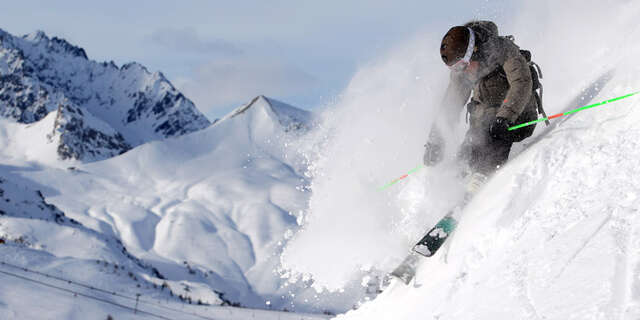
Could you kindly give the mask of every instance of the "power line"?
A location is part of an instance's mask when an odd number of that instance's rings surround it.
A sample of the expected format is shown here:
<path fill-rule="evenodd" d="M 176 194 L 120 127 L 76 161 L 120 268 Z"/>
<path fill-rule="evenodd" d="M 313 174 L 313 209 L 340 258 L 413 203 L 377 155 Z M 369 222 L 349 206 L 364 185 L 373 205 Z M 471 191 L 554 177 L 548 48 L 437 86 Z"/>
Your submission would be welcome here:
<path fill-rule="evenodd" d="M 71 293 L 75 295 L 113 305 L 126 309 L 136 312 L 136 309 L 127 306 L 111 301 L 90 295 L 73 291 L 65 288 L 60 287 L 37 280 L 26 277 L 9 272 L 3 271 L 0 270 L 0 273 L 21 279 L 27 281 L 33 282 L 44 286 L 67 292 Z M 155 317 L 161 319 L 172 320 L 166 317 L 149 312 L 141 310 L 137 310 L 137 312 Z"/>
<path fill-rule="evenodd" d="M 91 285 L 49 274 L 27 268 L 2 261 L 0 261 L 0 265 L 4 265 L 10 267 L 26 272 L 32 273 L 49 278 L 88 289 L 108 294 L 114 296 L 135 301 L 178 313 L 192 316 L 207 320 L 217 320 L 212 318 L 195 313 L 172 308 L 156 303 L 117 293 L 118 292 L 98 288 Z M 251 309 L 252 308 L 238 308 L 206 305 L 214 309 L 227 309 L 232 314 L 234 313 L 232 309 L 242 310 L 243 312 L 253 311 L 253 316 L 255 319 L 255 311 L 266 312 L 276 312 L 278 311 Z M 22 276 L 17 276 L 18 278 L 43 284 L 52 287 L 59 288 L 57 286 L 26 277 Z M 132 310 L 136 310 L 136 309 L 91 296 L 88 297 L 101 301 L 113 304 Z M 61 290 L 73 293 L 80 294 L 71 290 L 62 288 Z M 1 273 L 9 274 L 9 272 L 0 271 Z M 148 312 L 144 312 L 155 316 L 157 316 Z M 305 319 L 305 315 L 300 319 Z"/>
<path fill-rule="evenodd" d="M 168 307 L 161 304 L 143 300 L 138 297 L 133 297 L 117 293 L 117 292 L 103 289 L 87 284 L 57 276 L 34 270 L 2 261 L 0 261 L 0 265 L 4 265 L 10 267 L 26 272 L 28 272 L 70 284 L 82 287 L 114 296 L 134 301 L 179 313 L 196 317 L 207 320 L 217 320 L 215 319 L 195 313 Z M 250 308 L 226 307 L 214 305 L 206 305 L 207 309 L 209 306 L 213 309 L 227 309 L 232 314 L 234 313 L 232 309 L 242 310 L 242 312 L 249 311 L 254 311 L 253 315 L 255 318 L 255 311 L 266 312 L 278 312 L 278 311 L 254 309 Z M 26 277 L 13 274 L 4 271 L 0 271 L 1 272 L 6 274 L 15 276 L 22 279 L 39 283 L 51 287 L 63 290 L 69 292 L 79 294 L 71 290 L 58 287 L 57 286 Z M 80 295 L 97 300 L 123 307 L 131 310 L 135 310 L 133 308 L 91 296 L 80 294 Z M 144 312 L 156 317 L 157 315 L 148 312 Z M 305 315 L 300 319 L 305 319 Z M 159 316 L 164 319 L 166 318 Z"/>
<path fill-rule="evenodd" d="M 180 310 L 172 308 L 155 303 L 120 294 L 114 291 L 110 291 L 72 280 L 29 269 L 29 268 L 14 265 L 0 260 L 0 264 L 15 268 L 27 272 L 29 272 L 60 281 L 65 282 L 93 290 L 122 298 L 131 300 L 165 309 L 180 313 L 186 314 L 209 320 L 215 320 L 215 319 L 204 316 L 194 313 L 187 312 Z"/>

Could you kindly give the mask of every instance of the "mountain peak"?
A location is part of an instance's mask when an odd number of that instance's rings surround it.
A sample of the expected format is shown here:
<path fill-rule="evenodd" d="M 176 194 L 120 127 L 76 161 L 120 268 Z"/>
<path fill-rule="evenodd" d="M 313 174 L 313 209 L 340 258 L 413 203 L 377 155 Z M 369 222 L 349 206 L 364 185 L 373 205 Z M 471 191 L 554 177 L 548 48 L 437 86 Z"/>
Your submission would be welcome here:
<path fill-rule="evenodd" d="M 88 59 L 85 50 L 79 47 L 73 45 L 63 39 L 55 37 L 51 38 L 51 43 L 56 46 L 58 46 L 66 52 L 70 53 L 74 56 L 79 57 L 86 59 Z"/>
<path fill-rule="evenodd" d="M 123 70 L 130 70 L 128 69 L 134 70 L 138 70 L 143 71 L 147 73 L 149 73 L 149 72 L 144 66 L 137 62 L 133 61 L 131 62 L 129 62 L 122 65 L 120 69 Z"/>
<path fill-rule="evenodd" d="M 36 30 L 36 31 L 31 33 L 24 36 L 23 35 L 23 39 L 24 39 L 31 42 L 40 42 L 44 40 L 49 41 L 49 39 L 44 31 L 40 30 Z"/>
<path fill-rule="evenodd" d="M 259 96 L 254 97 L 250 102 L 237 108 L 230 113 L 226 116 L 225 116 L 220 120 L 224 120 L 232 118 L 237 116 L 238 115 L 243 113 L 250 108 L 260 100 L 266 101 L 266 99 L 263 95 L 259 95 Z M 268 105 L 268 100 L 267 103 Z"/>
<path fill-rule="evenodd" d="M 84 59 L 88 59 L 85 51 L 81 48 L 70 43 L 64 39 L 56 37 L 50 38 L 47 36 L 45 32 L 41 30 L 36 31 L 21 37 L 26 41 L 31 43 L 34 45 L 43 45 L 49 50 L 59 53 L 65 53 L 75 57 L 80 57 Z"/>
<path fill-rule="evenodd" d="M 302 129 L 307 130 L 313 121 L 313 117 L 311 113 L 307 111 L 290 105 L 272 98 L 267 97 L 263 95 L 258 95 L 248 103 L 237 108 L 215 123 L 218 124 L 230 119 L 243 115 L 253 117 L 260 115 L 264 118 L 270 118 L 273 122 L 277 123 L 283 128 L 285 132 L 296 131 Z"/>

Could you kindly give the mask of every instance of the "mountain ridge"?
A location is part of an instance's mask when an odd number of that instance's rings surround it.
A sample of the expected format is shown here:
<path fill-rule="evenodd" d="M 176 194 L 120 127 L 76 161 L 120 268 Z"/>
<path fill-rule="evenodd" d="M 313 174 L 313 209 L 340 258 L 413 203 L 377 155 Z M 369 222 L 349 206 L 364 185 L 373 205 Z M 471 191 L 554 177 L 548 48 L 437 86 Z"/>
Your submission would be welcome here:
<path fill-rule="evenodd" d="M 194 104 L 174 87 L 161 72 L 150 73 L 146 67 L 136 62 L 130 62 L 118 67 L 113 61 L 100 63 L 89 59 L 83 49 L 57 37 L 50 38 L 41 30 L 22 37 L 16 37 L 0 29 L 0 116 L 21 123 L 28 124 L 40 121 L 51 112 L 65 112 L 57 117 L 68 118 L 71 112 L 74 120 L 68 119 L 67 123 L 82 122 L 82 126 L 66 126 L 66 137 L 58 140 L 61 160 L 71 158 L 82 161 L 92 161 L 105 159 L 120 154 L 146 142 L 178 136 L 200 130 L 210 125 L 209 120 L 196 108 Z M 110 127 L 114 132 L 105 132 L 105 127 Z"/>

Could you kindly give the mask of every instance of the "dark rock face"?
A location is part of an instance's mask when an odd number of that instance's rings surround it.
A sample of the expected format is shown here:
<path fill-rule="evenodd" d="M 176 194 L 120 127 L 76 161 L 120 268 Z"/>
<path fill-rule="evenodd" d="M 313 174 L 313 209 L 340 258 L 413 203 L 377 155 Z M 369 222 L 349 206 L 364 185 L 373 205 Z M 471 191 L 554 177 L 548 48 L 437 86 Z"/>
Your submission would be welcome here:
<path fill-rule="evenodd" d="M 45 117 L 48 112 L 46 105 L 43 102 L 47 101 L 49 94 L 46 88 L 38 86 L 33 86 L 28 83 L 24 83 L 20 76 L 13 74 L 0 76 L 0 104 L 12 107 L 4 108 L 0 108 L 0 116 L 12 119 L 22 123 L 30 123 L 38 121 Z"/>
<path fill-rule="evenodd" d="M 88 126 L 85 122 L 85 117 L 81 110 L 70 105 L 63 105 L 61 104 L 58 109 L 53 134 L 59 136 L 60 141 L 58 145 L 57 152 L 61 159 L 76 159 L 80 160 L 91 159 L 103 159 L 115 156 L 128 151 L 131 147 L 120 133 L 114 131 L 110 133 Z M 92 119 L 95 122 L 100 120 Z"/>
<path fill-rule="evenodd" d="M 41 31 L 22 37 L 17 37 L 0 30 L 0 116 L 26 124 L 41 121 L 51 112 L 59 112 L 52 133 L 60 135 L 59 156 L 64 159 L 70 158 L 89 161 L 107 158 L 146 142 L 182 135 L 202 129 L 211 124 L 205 116 L 159 72 L 151 73 L 143 66 L 134 62 L 126 64 L 119 68 L 112 62 L 97 63 L 88 59 L 84 50 L 56 37 L 50 39 Z"/>

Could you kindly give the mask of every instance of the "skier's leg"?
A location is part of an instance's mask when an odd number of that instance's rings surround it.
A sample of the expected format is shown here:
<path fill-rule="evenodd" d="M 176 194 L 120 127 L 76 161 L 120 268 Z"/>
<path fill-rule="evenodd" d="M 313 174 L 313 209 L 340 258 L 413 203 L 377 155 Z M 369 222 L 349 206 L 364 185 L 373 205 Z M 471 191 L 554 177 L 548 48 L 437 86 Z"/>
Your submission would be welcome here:
<path fill-rule="evenodd" d="M 486 167 L 487 172 L 488 176 L 504 165 L 508 159 L 508 158 L 513 142 L 498 139 L 494 139 L 490 138 L 487 148 L 487 153 L 484 166 Z"/>
<path fill-rule="evenodd" d="M 491 174 L 492 174 L 507 161 L 512 144 L 512 142 L 498 139 L 494 139 L 484 134 L 479 140 L 480 143 L 473 144 L 471 148 L 469 159 L 469 166 L 472 172 L 467 179 L 466 190 L 469 195 L 472 196 L 479 191 Z"/>

